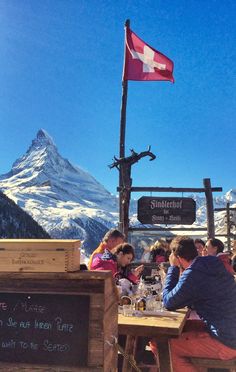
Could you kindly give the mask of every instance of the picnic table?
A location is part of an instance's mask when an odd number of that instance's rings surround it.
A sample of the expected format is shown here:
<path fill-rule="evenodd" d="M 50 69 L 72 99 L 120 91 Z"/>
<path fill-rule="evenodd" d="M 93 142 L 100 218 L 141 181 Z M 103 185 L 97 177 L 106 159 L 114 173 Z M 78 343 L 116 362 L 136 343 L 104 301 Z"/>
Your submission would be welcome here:
<path fill-rule="evenodd" d="M 119 335 L 126 335 L 125 353 L 131 357 L 135 357 L 135 346 L 137 337 L 150 337 L 150 339 L 154 338 L 156 341 L 158 349 L 159 365 L 159 372 L 171 372 L 171 362 L 169 350 L 169 339 L 173 337 L 177 337 L 181 335 L 184 326 L 186 322 L 189 310 L 186 308 L 173 312 L 163 311 L 162 314 L 158 311 L 156 316 L 148 316 L 144 315 L 140 317 L 134 316 L 125 316 L 119 313 L 118 320 L 118 331 Z M 127 372 L 132 370 L 132 367 L 129 365 L 128 360 L 124 357 L 122 371 Z"/>

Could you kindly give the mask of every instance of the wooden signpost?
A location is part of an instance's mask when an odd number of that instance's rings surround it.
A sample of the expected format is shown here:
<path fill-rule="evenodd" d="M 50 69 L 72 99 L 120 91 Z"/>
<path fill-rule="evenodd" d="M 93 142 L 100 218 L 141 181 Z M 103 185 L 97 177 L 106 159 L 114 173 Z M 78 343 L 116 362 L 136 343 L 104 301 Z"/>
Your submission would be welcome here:
<path fill-rule="evenodd" d="M 114 157 L 114 163 L 109 167 L 111 168 L 116 167 L 119 171 L 119 186 L 116 191 L 119 191 L 119 228 L 124 234 L 126 239 L 128 239 L 129 225 L 129 209 L 131 196 L 131 192 L 138 191 L 159 191 L 176 192 L 187 192 L 191 190 L 193 192 L 205 192 L 206 199 L 207 221 L 207 234 L 209 238 L 213 238 L 215 236 L 214 217 L 212 191 L 222 191 L 222 188 L 213 188 L 212 189 L 210 179 L 203 179 L 204 188 L 180 188 L 166 187 L 162 188 L 158 187 L 136 187 L 132 186 L 131 170 L 133 165 L 142 157 L 132 149 L 131 151 L 132 155 L 126 158 L 125 151 L 126 116 L 128 89 L 128 82 L 125 78 L 126 54 L 127 50 L 126 43 L 126 33 L 130 26 L 130 22 L 128 18 L 125 23 L 125 35 L 124 56 L 124 60 L 122 82 L 122 97 L 121 104 L 120 127 L 119 158 Z M 143 221 L 147 219 L 140 216 L 142 223 L 170 224 L 177 223 L 177 216 L 175 223 L 174 218 L 167 217 L 168 213 L 163 217 L 161 214 L 155 223 L 151 218 L 151 222 L 143 222 Z M 179 214 L 179 224 L 190 224 L 190 217 L 185 223 L 185 218 Z M 150 155 L 153 161 L 156 157 L 152 152 L 143 156 Z"/>
<path fill-rule="evenodd" d="M 206 202 L 207 222 L 207 233 L 208 238 L 214 238 L 215 234 L 214 218 L 213 199 L 212 192 L 221 192 L 223 187 L 211 187 L 210 179 L 203 179 L 204 188 L 194 188 L 158 187 L 137 187 L 133 186 L 130 188 L 130 192 L 153 192 L 178 193 L 205 193 Z M 123 220 L 125 227 L 125 231 L 144 231 L 151 230 L 150 228 L 146 227 L 129 227 L 129 223 L 128 212 L 126 216 Z M 162 222 L 150 222 L 150 217 L 148 222 L 144 222 L 147 224 L 155 224 L 159 225 L 166 224 L 172 224 L 166 221 Z M 152 229 L 153 232 L 155 230 L 159 232 L 162 231 L 167 231 L 169 228 L 161 228 L 158 226 L 153 228 Z M 206 229 L 201 227 L 194 227 L 196 228 L 191 228 L 190 232 L 198 231 L 202 231 Z M 189 211 L 191 215 L 189 219 L 193 219 L 193 203 Z M 186 230 L 186 228 L 179 227 L 174 230 L 177 231 Z M 184 224 L 188 224 L 188 220 L 187 222 L 177 223 L 178 225 Z M 118 186 L 117 190 L 119 191 L 122 189 Z M 169 198 L 164 198 L 164 200 L 171 199 Z M 124 200 L 124 206 L 126 203 Z M 147 215 L 144 219 L 146 220 Z M 155 199 L 154 197 L 150 199 Z M 163 212 L 164 216 L 164 214 L 164 207 Z M 186 222 L 187 216 L 185 220 Z M 181 219 L 181 217 L 178 218 Z"/>
<path fill-rule="evenodd" d="M 195 221 L 196 217 L 196 204 L 194 200 L 190 198 L 164 197 L 141 197 L 138 201 L 138 219 L 141 223 L 146 224 L 191 224 Z"/>

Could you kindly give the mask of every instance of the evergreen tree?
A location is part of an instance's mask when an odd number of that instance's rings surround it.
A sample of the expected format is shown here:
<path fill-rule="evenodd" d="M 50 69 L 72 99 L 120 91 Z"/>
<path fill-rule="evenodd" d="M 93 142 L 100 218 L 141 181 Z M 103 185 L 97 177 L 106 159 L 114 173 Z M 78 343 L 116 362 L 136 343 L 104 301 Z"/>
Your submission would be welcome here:
<path fill-rule="evenodd" d="M 49 234 L 29 215 L 18 206 L 14 202 L 1 192 L 0 193 L 0 238 L 13 239 L 21 238 L 22 239 L 50 239 Z"/>

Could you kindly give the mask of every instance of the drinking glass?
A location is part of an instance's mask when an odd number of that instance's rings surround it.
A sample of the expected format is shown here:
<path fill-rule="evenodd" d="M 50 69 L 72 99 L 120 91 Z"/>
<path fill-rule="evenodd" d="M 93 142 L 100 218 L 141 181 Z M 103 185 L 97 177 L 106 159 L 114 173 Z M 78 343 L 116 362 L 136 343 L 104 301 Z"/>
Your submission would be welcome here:
<path fill-rule="evenodd" d="M 132 316 L 133 314 L 133 305 L 129 304 L 131 305 L 123 305 L 123 315 L 126 316 Z"/>
<path fill-rule="evenodd" d="M 162 302 L 160 301 L 155 301 L 153 304 L 153 309 L 154 311 L 158 311 L 163 309 Z"/>

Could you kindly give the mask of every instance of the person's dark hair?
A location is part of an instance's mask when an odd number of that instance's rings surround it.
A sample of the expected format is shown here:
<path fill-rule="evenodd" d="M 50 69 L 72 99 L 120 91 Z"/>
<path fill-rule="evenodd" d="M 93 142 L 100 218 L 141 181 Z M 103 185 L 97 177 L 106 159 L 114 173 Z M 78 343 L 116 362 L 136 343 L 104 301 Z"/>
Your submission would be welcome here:
<path fill-rule="evenodd" d="M 197 243 L 198 243 L 204 246 L 205 246 L 205 242 L 201 239 L 198 238 L 194 240 L 195 245 Z"/>
<path fill-rule="evenodd" d="M 166 260 L 166 251 L 162 248 L 159 248 L 152 250 L 150 254 L 150 261 L 152 262 L 156 262 L 156 258 L 157 256 L 161 256 L 165 257 L 165 262 Z"/>
<path fill-rule="evenodd" d="M 218 239 L 214 238 L 210 238 L 208 241 L 210 242 L 212 246 L 217 248 L 217 254 L 223 252 L 224 250 L 224 245 L 222 241 Z"/>
<path fill-rule="evenodd" d="M 178 236 L 171 241 L 170 247 L 172 251 L 175 255 L 181 257 L 179 258 L 183 258 L 188 262 L 193 260 L 194 258 L 198 256 L 198 252 L 195 246 L 194 241 L 194 240 L 188 237 Z"/>
<path fill-rule="evenodd" d="M 133 246 L 127 243 L 122 243 L 117 246 L 113 252 L 116 256 L 117 255 L 121 252 L 125 255 L 126 254 L 132 254 L 133 256 L 133 260 L 135 255 L 134 253 L 134 249 Z"/>
<path fill-rule="evenodd" d="M 104 237 L 103 238 L 103 242 L 107 242 L 108 240 L 108 239 L 112 238 L 116 239 L 120 238 L 124 239 L 125 238 L 123 233 L 122 233 L 117 229 L 113 229 L 115 228 L 108 230 Z"/>
<path fill-rule="evenodd" d="M 160 255 L 165 256 L 165 250 L 162 248 L 158 248 L 154 251 L 156 251 L 156 255 Z"/>
<path fill-rule="evenodd" d="M 81 271 L 85 271 L 89 269 L 88 268 L 86 264 L 80 264 L 80 269 Z"/>

